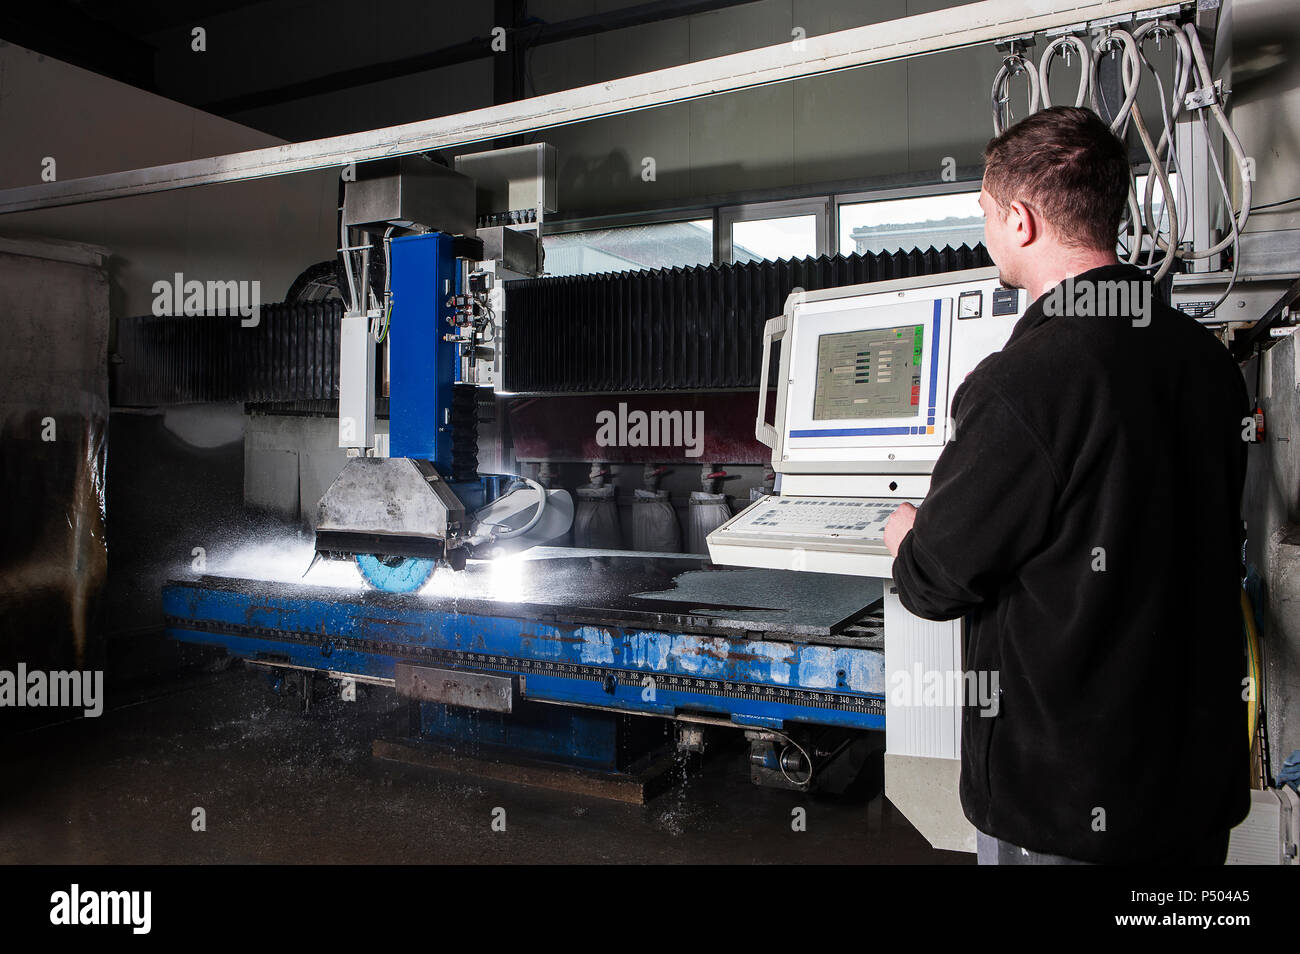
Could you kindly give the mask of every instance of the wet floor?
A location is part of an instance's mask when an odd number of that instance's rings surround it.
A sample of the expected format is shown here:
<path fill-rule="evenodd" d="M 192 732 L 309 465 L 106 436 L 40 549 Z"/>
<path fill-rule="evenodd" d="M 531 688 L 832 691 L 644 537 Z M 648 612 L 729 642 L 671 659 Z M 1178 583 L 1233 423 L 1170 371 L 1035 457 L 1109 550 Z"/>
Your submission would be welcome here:
<path fill-rule="evenodd" d="M 750 782 L 743 748 L 726 748 L 693 767 L 684 780 L 641 807 L 376 761 L 369 753 L 372 739 L 402 737 L 407 727 L 407 709 L 388 690 L 376 689 L 352 704 L 329 698 L 305 713 L 297 696 L 276 696 L 262 672 L 236 667 L 223 672 L 179 677 L 109 709 L 98 719 L 74 721 L 0 739 L 6 781 L 0 796 L 0 863 L 972 863 L 972 855 L 935 851 L 882 796 L 868 793 L 831 798 L 756 787 Z M 805 809 L 806 831 L 793 831 L 794 809 Z M 207 831 L 194 831 L 195 809 L 202 809 Z"/>

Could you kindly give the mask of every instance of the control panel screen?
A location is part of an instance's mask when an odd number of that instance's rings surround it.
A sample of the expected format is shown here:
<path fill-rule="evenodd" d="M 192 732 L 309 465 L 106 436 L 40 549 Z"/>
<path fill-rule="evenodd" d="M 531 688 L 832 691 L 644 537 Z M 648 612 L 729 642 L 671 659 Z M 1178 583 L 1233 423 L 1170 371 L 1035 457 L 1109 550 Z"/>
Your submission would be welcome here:
<path fill-rule="evenodd" d="M 910 325 L 826 334 L 819 337 L 813 420 L 875 419 L 912 417 L 919 414 L 921 375 L 925 325 Z"/>

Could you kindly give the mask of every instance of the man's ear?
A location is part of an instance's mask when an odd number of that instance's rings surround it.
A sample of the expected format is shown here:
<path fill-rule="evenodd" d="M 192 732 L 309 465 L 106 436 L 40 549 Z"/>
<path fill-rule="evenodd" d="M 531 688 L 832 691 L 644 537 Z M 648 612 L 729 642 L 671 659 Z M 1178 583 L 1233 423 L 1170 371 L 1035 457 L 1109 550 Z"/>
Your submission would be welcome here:
<path fill-rule="evenodd" d="M 1020 247 L 1028 246 L 1039 236 L 1040 226 L 1032 209 L 1019 200 L 1011 202 L 1008 213 L 1011 240 Z"/>

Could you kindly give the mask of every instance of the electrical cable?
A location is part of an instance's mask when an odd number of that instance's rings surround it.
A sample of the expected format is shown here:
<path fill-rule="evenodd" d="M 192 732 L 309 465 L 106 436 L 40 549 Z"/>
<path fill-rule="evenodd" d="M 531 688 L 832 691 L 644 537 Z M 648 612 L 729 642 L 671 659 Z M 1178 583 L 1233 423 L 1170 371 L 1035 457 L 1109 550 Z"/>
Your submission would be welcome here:
<path fill-rule="evenodd" d="M 377 304 L 370 281 L 370 253 L 372 246 L 368 243 L 361 248 L 360 271 L 359 281 L 361 285 L 363 304 L 361 308 L 367 316 L 371 311 L 377 310 Z"/>
<path fill-rule="evenodd" d="M 801 786 L 810 784 L 814 774 L 814 764 L 810 754 L 789 735 L 774 729 L 768 729 L 767 731 L 784 739 L 788 747 L 792 746 L 802 754 L 808 765 L 807 777 L 801 781 L 792 778 L 786 770 L 784 764 L 784 750 L 777 753 L 777 765 L 785 779 L 793 785 Z"/>
<path fill-rule="evenodd" d="M 391 280 L 391 237 L 394 227 L 390 226 L 385 232 L 383 238 L 383 246 L 385 258 L 384 300 L 383 305 L 383 323 L 381 331 L 376 337 L 376 343 L 382 343 L 386 340 L 390 326 L 392 305 Z"/>
<path fill-rule="evenodd" d="M 351 263 L 348 238 L 348 228 L 344 222 L 340 220 L 340 246 L 339 253 L 342 257 L 344 270 L 349 292 L 348 311 L 356 311 L 357 289 L 352 270 Z"/>
<path fill-rule="evenodd" d="M 782 752 L 778 753 L 777 758 L 778 767 L 787 781 L 796 786 L 802 786 L 810 783 L 815 773 L 813 759 L 808 751 L 787 734 L 781 731 L 764 727 L 759 731 L 779 737 L 787 743 L 787 748 L 792 746 L 802 754 L 809 767 L 807 777 L 802 781 L 792 778 L 785 769 L 781 758 Z M 712 725 L 733 729 L 738 727 L 737 724 L 727 719 L 690 713 L 684 713 L 672 716 L 675 721 L 699 724 Z"/>
<path fill-rule="evenodd" d="M 1233 258 L 1231 276 L 1223 294 L 1204 314 L 1213 314 L 1227 300 L 1237 280 L 1240 257 L 1240 231 L 1235 217 L 1229 216 L 1231 230 L 1228 239 L 1233 247 Z M 1210 155 L 1211 162 L 1221 189 L 1226 199 L 1228 191 L 1224 176 L 1217 156 L 1212 149 Z M 1210 135 L 1207 121 L 1203 113 L 1199 116 L 1207 141 Z"/>
<path fill-rule="evenodd" d="M 1256 205 L 1252 207 L 1252 211 L 1257 211 L 1269 209 L 1293 203 L 1300 201 L 1300 195 L 1286 199 L 1261 205 Z"/>

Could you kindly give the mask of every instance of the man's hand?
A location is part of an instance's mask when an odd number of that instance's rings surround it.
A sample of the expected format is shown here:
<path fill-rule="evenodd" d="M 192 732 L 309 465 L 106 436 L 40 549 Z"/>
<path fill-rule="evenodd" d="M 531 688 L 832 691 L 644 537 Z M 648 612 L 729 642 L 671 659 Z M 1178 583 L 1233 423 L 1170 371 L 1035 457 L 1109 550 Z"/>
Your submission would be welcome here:
<path fill-rule="evenodd" d="M 904 503 L 893 512 L 886 523 L 883 536 L 884 542 L 892 556 L 897 556 L 901 544 L 914 525 L 917 510 L 911 503 Z"/>

